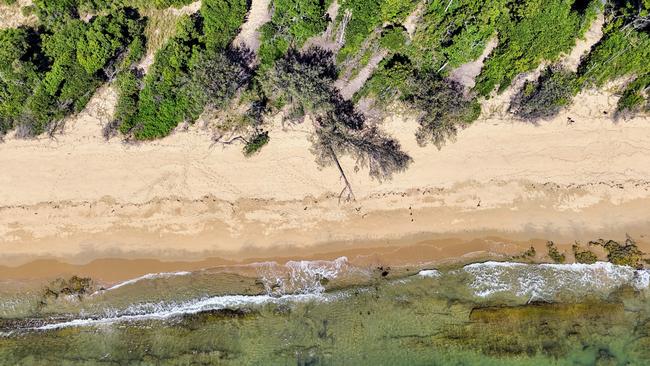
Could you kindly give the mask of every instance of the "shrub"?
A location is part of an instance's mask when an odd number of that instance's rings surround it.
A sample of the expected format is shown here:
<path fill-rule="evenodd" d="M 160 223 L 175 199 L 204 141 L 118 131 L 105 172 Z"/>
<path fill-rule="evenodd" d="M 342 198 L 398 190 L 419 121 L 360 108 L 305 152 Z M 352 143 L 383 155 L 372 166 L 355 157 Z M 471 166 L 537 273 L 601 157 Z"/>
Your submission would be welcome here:
<path fill-rule="evenodd" d="M 406 42 L 407 38 L 407 34 L 405 28 L 401 26 L 388 26 L 382 31 L 380 41 L 380 45 L 384 48 L 389 50 L 392 52 L 398 52 L 402 49 Z"/>
<path fill-rule="evenodd" d="M 222 49 L 226 47 L 236 35 L 244 20 L 248 9 L 246 0 L 203 0 L 200 11 L 203 22 L 203 32 L 205 39 L 205 43 L 208 49 L 214 48 L 218 49 Z"/>
<path fill-rule="evenodd" d="M 381 104 L 386 105 L 394 98 L 407 90 L 407 85 L 414 71 L 413 66 L 409 58 L 401 54 L 395 54 L 389 58 L 382 60 L 378 67 L 373 73 L 369 79 L 355 96 L 357 100 L 364 96 L 375 97 Z"/>
<path fill-rule="evenodd" d="M 410 104 L 424 113 L 417 119 L 420 126 L 416 134 L 416 138 L 419 144 L 423 146 L 430 142 L 440 150 L 447 140 L 453 140 L 457 134 L 458 130 L 465 127 L 478 118 L 480 111 L 480 106 L 477 101 L 466 98 L 463 94 L 463 87 L 455 81 L 444 79 L 435 73 L 427 72 L 417 72 L 412 76 L 407 88 L 409 93 L 403 97 Z"/>
<path fill-rule="evenodd" d="M 385 22 L 393 24 L 398 24 L 414 9 L 417 2 L 409 0 L 343 0 L 339 1 L 340 7 L 337 21 L 340 23 L 343 18 L 346 11 L 350 11 L 352 15 L 345 29 L 345 41 L 344 45 L 340 50 L 337 56 L 338 61 L 342 61 L 357 54 L 364 42 Z"/>
<path fill-rule="evenodd" d="M 650 11 L 650 4 L 644 1 L 635 0 L 631 1 L 608 1 L 605 9 L 606 23 L 601 41 L 595 45 L 579 67 L 580 82 L 589 85 L 600 86 L 609 81 L 627 75 L 642 76 L 650 72 L 650 65 L 647 61 L 650 57 L 650 26 L 648 22 L 643 20 Z"/>
<path fill-rule="evenodd" d="M 300 116 L 307 112 L 318 112 L 329 107 L 329 100 L 333 91 L 332 86 L 337 77 L 337 70 L 333 62 L 332 53 L 320 48 L 311 48 L 303 53 L 293 49 L 289 50 L 285 57 L 277 61 L 273 67 L 260 82 L 264 93 L 278 106 L 289 104 Z"/>
<path fill-rule="evenodd" d="M 259 151 L 262 147 L 268 143 L 269 139 L 268 132 L 264 131 L 260 131 L 255 134 L 252 138 L 247 141 L 244 147 L 243 151 L 245 156 L 251 156 Z"/>
<path fill-rule="evenodd" d="M 632 114 L 644 111 L 650 111 L 650 100 L 648 97 L 650 86 L 650 73 L 645 75 L 638 77 L 626 87 L 622 95 L 617 104 L 616 117 L 620 117 L 622 115 Z"/>
<path fill-rule="evenodd" d="M 309 38 L 325 31 L 328 23 L 326 16 L 326 11 L 331 0 L 324 1 L 316 0 L 274 0 L 273 5 L 273 14 L 271 20 L 261 28 L 261 43 L 259 53 L 260 60 L 263 70 L 271 67 L 274 61 L 279 59 L 288 52 L 290 48 L 300 48 Z"/>
<path fill-rule="evenodd" d="M 226 105 L 233 97 L 238 90 L 249 83 L 253 75 L 253 71 L 249 66 L 253 59 L 253 54 L 250 50 L 243 48 L 229 48 L 223 51 L 209 50 L 197 56 L 192 72 L 193 83 L 205 93 L 206 103 L 216 108 L 220 108 Z"/>
<path fill-rule="evenodd" d="M 506 0 L 492 1 L 478 0 L 455 0 L 451 2 L 443 0 L 429 1 L 424 10 L 423 18 L 416 30 L 409 55 L 418 68 L 434 70 L 449 70 L 480 56 L 487 41 L 495 34 L 498 24 L 506 17 L 507 11 L 505 7 Z"/>
<path fill-rule="evenodd" d="M 534 120 L 551 117 L 559 113 L 561 109 L 569 104 L 572 98 L 578 90 L 575 73 L 559 68 L 547 68 L 536 81 L 527 81 L 522 88 L 513 98 L 510 105 L 510 109 L 513 113 L 521 118 L 528 120 Z"/>

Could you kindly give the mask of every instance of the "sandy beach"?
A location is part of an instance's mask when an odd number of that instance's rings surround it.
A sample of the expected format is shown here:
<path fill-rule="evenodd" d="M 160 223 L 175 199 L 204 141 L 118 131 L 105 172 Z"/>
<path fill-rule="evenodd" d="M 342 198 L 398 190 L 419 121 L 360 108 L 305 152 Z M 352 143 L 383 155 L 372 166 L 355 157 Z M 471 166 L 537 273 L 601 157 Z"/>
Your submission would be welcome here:
<path fill-rule="evenodd" d="M 385 120 L 381 127 L 399 140 L 414 161 L 409 169 L 384 182 L 371 181 L 365 169 L 354 172 L 354 161 L 343 160 L 357 199 L 351 202 L 339 202 L 338 193 L 343 185 L 335 168 L 318 169 L 310 150 L 310 123 L 285 126 L 276 122 L 270 132 L 271 142 L 256 156 L 244 158 L 240 146 L 214 145 L 203 124 L 181 128 L 170 137 L 158 141 L 131 145 L 116 139 L 105 141 L 101 136 L 101 126 L 107 122 L 114 99 L 113 91 L 106 87 L 98 92 L 85 112 L 67 121 L 64 133 L 25 141 L 8 136 L 0 146 L 0 164 L 5 169 L 0 178 L 0 261 L 2 277 L 10 278 L 8 269 L 40 258 L 79 265 L 98 259 L 117 258 L 193 261 L 220 258 L 213 262 L 298 256 L 380 246 L 405 246 L 428 240 L 470 240 L 495 236 L 503 243 L 490 248 L 473 245 L 461 254 L 448 244 L 435 255 L 420 253 L 421 262 L 476 252 L 510 253 L 525 249 L 529 239 L 552 240 L 565 244 L 601 238 L 623 239 L 627 232 L 644 246 L 650 226 L 650 118 L 642 117 L 616 122 L 611 119 L 617 98 L 605 92 L 580 93 L 572 107 L 555 118 L 535 125 L 518 121 L 505 112 L 492 107 L 483 117 L 440 150 L 432 146 L 420 147 L 415 141 L 416 120 L 396 114 Z M 503 249 L 516 242 L 515 249 Z M 105 275 L 113 279 L 124 276 Z"/>

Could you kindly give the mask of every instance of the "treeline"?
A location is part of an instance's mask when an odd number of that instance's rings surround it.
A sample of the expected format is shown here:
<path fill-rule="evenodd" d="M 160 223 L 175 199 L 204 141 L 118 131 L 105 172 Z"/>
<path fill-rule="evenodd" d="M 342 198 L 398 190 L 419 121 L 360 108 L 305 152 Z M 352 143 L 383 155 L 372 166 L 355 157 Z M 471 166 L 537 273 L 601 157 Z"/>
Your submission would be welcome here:
<path fill-rule="evenodd" d="M 628 80 L 624 82 L 615 117 L 650 110 L 649 90 L 650 86 L 650 16 L 650 1 L 638 1 L 608 1 L 604 8 L 605 22 L 602 39 L 594 46 L 583 60 L 576 73 L 566 70 L 559 65 L 553 65 L 547 68 L 538 79 L 527 83 L 513 101 L 511 110 L 524 119 L 533 120 L 550 117 L 558 113 L 562 108 L 571 103 L 572 98 L 582 89 L 592 87 L 601 87 L 607 83 L 623 78 Z"/>
<path fill-rule="evenodd" d="M 147 140 L 167 136 L 180 122 L 196 120 L 207 105 L 221 106 L 229 101 L 241 86 L 247 84 L 251 74 L 249 67 L 251 61 L 247 50 L 231 48 L 230 43 L 235 36 L 244 19 L 247 9 L 246 0 L 207 0 L 203 2 L 199 14 L 183 17 L 177 25 L 176 35 L 157 52 L 154 63 L 147 74 L 136 68 L 131 69 L 120 78 L 117 83 L 119 97 L 115 115 L 115 121 L 111 126 L 124 134 L 139 140 Z"/>
<path fill-rule="evenodd" d="M 543 61 L 549 65 L 536 80 L 527 82 L 511 104 L 510 110 L 526 121 L 552 116 L 568 105 L 579 90 L 628 77 L 618 108 L 622 114 L 647 110 L 650 78 L 649 0 L 576 0 L 435 0 L 424 2 L 405 0 L 340 0 L 337 17 L 331 20 L 326 13 L 332 1 L 298 0 L 272 0 L 270 21 L 261 28 L 261 45 L 257 54 L 232 43 L 249 11 L 247 0 L 203 0 L 199 13 L 179 18 L 174 35 L 157 51 L 152 66 L 146 71 L 138 66 L 146 48 L 144 9 L 188 5 L 191 0 L 35 0 L 33 7 L 40 21 L 36 27 L 0 30 L 0 134 L 16 128 L 23 137 L 54 130 L 64 117 L 81 110 L 99 85 L 113 81 L 119 95 L 114 120 L 104 128 L 106 137 L 119 135 L 132 140 L 150 140 L 168 135 L 182 122 L 193 122 L 205 111 L 225 114 L 221 128 L 230 137 L 218 136 L 217 142 L 243 141 L 245 154 L 255 153 L 270 139 L 263 123 L 264 116 L 287 110 L 289 118 L 301 119 L 307 114 L 312 115 L 316 129 L 314 148 L 321 163 L 338 165 L 339 155 L 350 155 L 379 179 L 404 168 L 410 160 L 395 141 L 383 135 L 356 110 L 354 102 L 370 97 L 380 109 L 398 100 L 417 112 L 419 127 L 416 141 L 441 147 L 480 115 L 479 98 L 504 91 L 519 74 L 535 70 Z M 599 12 L 605 12 L 604 36 L 588 53 L 575 73 L 564 69 L 558 62 L 585 33 Z M 333 81 L 351 77 L 376 54 L 387 55 L 352 101 L 343 100 Z M 494 36 L 499 42 L 486 60 L 471 90 L 447 77 L 452 69 L 479 57 Z M 304 50 L 306 42 L 312 37 L 322 34 L 329 25 L 333 30 L 330 41 L 343 41 L 333 53 L 317 49 Z M 413 33 L 406 19 L 419 7 L 418 23 Z"/>
<path fill-rule="evenodd" d="M 85 22 L 78 18 L 74 2 L 50 2 L 41 0 L 34 2 L 43 21 L 38 28 L 5 29 L 0 31 L 0 134 L 16 127 L 20 136 L 32 136 L 53 128 L 68 114 L 81 111 L 98 86 L 140 59 L 144 50 L 144 21 L 136 10 L 129 8 L 109 12 Z"/>

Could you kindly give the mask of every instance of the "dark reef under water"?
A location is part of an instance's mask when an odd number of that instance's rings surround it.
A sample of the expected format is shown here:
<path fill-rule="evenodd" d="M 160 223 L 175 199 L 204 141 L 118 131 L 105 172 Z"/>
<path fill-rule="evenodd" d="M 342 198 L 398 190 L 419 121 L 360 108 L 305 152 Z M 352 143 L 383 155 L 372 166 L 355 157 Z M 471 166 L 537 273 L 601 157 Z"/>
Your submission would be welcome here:
<path fill-rule="evenodd" d="M 363 284 L 337 286 L 337 281 L 355 271 L 342 265 L 321 270 L 305 265 L 303 269 L 289 271 L 289 275 L 302 280 L 300 287 L 295 280 L 292 294 L 224 295 L 150 303 L 142 299 L 166 292 L 171 295 L 180 280 L 192 282 L 192 275 L 146 279 L 95 295 L 93 299 L 78 300 L 77 310 L 66 309 L 53 318 L 54 311 L 40 318 L 10 317 L 7 308 L 0 323 L 0 365 L 106 365 L 535 365 L 650 365 L 650 300 L 648 296 L 648 271 L 601 262 L 589 265 L 541 265 L 487 262 L 454 269 L 424 271 L 414 275 L 395 277 L 369 274 Z M 138 302 L 127 305 L 122 299 L 135 293 L 140 295 Z"/>

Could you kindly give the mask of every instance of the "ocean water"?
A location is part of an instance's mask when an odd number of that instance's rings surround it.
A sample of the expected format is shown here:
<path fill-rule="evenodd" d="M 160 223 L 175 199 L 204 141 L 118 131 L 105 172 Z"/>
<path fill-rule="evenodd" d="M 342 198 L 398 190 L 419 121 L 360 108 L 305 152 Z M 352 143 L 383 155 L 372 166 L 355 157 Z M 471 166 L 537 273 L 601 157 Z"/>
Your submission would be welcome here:
<path fill-rule="evenodd" d="M 41 291 L 0 296 L 0 364 L 7 365 L 192 365 L 646 365 L 650 362 L 650 272 L 607 263 L 558 265 L 487 262 L 447 268 L 357 268 L 343 258 L 332 261 L 299 261 L 283 263 L 259 263 L 242 268 L 151 274 L 85 294 L 43 298 Z"/>

